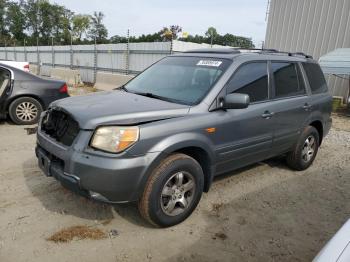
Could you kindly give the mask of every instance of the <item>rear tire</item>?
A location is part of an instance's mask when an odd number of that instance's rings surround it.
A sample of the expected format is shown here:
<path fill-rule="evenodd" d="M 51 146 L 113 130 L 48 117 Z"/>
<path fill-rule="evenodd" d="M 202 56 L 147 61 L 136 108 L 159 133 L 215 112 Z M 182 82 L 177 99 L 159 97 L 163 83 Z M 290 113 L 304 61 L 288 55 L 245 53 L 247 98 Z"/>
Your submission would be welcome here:
<path fill-rule="evenodd" d="M 43 110 L 41 103 L 37 100 L 31 97 L 20 97 L 12 102 L 9 107 L 9 115 L 11 119 L 15 124 L 20 125 L 31 125 L 36 123 L 39 121 L 40 115 Z"/>
<path fill-rule="evenodd" d="M 317 154 L 319 146 L 319 134 L 316 128 L 308 125 L 302 133 L 293 151 L 287 155 L 287 165 L 291 168 L 295 170 L 300 171 L 304 170 L 311 166 Z"/>
<path fill-rule="evenodd" d="M 204 183 L 204 177 L 202 169 L 198 162 L 194 159 L 184 154 L 174 154 L 163 160 L 153 171 L 147 182 L 142 196 L 139 202 L 139 210 L 143 218 L 154 225 L 162 227 L 168 227 L 178 224 L 186 219 L 194 210 L 200 200 L 203 191 Z"/>

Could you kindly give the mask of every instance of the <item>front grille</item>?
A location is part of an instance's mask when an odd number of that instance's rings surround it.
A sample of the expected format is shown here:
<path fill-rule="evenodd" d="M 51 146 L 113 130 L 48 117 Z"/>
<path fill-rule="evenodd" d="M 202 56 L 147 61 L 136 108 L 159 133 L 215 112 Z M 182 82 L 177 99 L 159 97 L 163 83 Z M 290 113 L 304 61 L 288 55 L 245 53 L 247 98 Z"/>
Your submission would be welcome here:
<path fill-rule="evenodd" d="M 79 132 L 79 124 L 68 114 L 62 111 L 54 109 L 47 110 L 47 112 L 42 121 L 41 130 L 49 136 L 53 138 L 57 141 L 67 146 L 71 146 L 74 140 Z"/>

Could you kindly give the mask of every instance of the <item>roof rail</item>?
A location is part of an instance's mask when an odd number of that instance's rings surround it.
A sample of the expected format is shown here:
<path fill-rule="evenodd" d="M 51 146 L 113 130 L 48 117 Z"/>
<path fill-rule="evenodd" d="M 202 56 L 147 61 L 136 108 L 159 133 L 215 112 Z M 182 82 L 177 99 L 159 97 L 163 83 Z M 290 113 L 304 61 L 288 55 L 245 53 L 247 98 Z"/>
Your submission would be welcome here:
<path fill-rule="evenodd" d="M 250 52 L 263 53 L 274 54 L 279 55 L 277 54 L 292 56 L 301 56 L 307 58 L 314 58 L 310 55 L 308 55 L 302 52 L 292 52 L 280 51 L 276 49 L 266 49 L 250 48 L 246 48 L 233 47 L 229 48 L 206 48 L 184 51 L 184 53 L 207 53 L 228 54 L 238 54 L 244 52 Z"/>
<path fill-rule="evenodd" d="M 240 50 L 249 51 L 253 51 L 268 52 L 280 52 L 276 49 L 267 49 L 251 48 L 246 48 L 234 47 L 233 49 L 237 50 L 241 51 Z"/>
<path fill-rule="evenodd" d="M 202 49 L 197 49 L 185 51 L 182 53 L 210 53 L 227 54 L 236 54 L 240 53 L 240 51 L 233 48 L 200 48 Z"/>
<path fill-rule="evenodd" d="M 276 49 L 266 49 L 248 48 L 235 48 L 236 50 L 251 51 L 257 51 L 263 53 L 280 54 L 285 54 L 289 56 L 302 56 L 306 58 L 314 58 L 310 55 L 308 55 L 302 52 L 292 52 L 280 51 Z"/>

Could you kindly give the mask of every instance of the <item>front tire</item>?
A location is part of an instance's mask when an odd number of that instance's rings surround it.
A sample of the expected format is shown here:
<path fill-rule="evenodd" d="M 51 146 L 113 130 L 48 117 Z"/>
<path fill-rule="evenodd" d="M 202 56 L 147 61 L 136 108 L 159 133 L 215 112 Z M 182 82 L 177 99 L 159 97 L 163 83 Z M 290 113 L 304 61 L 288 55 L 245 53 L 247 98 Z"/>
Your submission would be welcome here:
<path fill-rule="evenodd" d="M 184 154 L 179 153 L 170 156 L 163 160 L 158 167 L 154 169 L 146 184 L 143 194 L 139 202 L 139 210 L 143 218 L 154 225 L 162 227 L 167 227 L 175 225 L 185 220 L 194 210 L 200 200 L 203 191 L 204 181 L 204 177 L 202 169 L 198 162 L 194 159 Z"/>
<path fill-rule="evenodd" d="M 40 115 L 43 110 L 43 108 L 39 101 L 31 97 L 20 97 L 12 102 L 9 107 L 9 114 L 11 119 L 15 124 L 20 125 L 29 125 L 37 123 L 39 121 Z"/>
<path fill-rule="evenodd" d="M 316 128 L 308 125 L 302 133 L 295 147 L 292 152 L 287 155 L 287 163 L 289 167 L 295 170 L 300 171 L 304 170 L 311 166 L 317 154 L 319 146 L 319 134 Z"/>

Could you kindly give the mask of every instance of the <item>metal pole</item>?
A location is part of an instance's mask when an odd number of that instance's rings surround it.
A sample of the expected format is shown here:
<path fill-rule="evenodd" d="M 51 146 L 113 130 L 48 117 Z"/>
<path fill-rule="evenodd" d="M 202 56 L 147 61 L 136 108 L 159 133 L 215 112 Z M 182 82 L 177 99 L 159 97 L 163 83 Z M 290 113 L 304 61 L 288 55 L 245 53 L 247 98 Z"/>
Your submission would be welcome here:
<path fill-rule="evenodd" d="M 27 56 L 26 45 L 26 41 L 24 38 L 24 56 L 25 62 L 29 62 L 27 60 Z"/>
<path fill-rule="evenodd" d="M 73 45 L 72 47 L 73 43 L 72 34 L 70 31 L 71 42 L 70 49 L 70 69 L 73 69 Z"/>
<path fill-rule="evenodd" d="M 98 60 L 97 53 L 97 46 L 96 37 L 95 35 L 94 42 L 94 67 L 93 71 L 94 69 L 93 76 L 93 82 L 96 83 L 97 67 L 97 61 L 98 63 L 97 58 Z"/>
<path fill-rule="evenodd" d="M 17 57 L 16 46 L 16 41 L 14 41 L 14 47 L 13 45 L 14 55 L 14 60 L 17 61 Z"/>
<path fill-rule="evenodd" d="M 39 45 L 39 39 L 37 36 L 37 59 L 38 69 L 37 74 L 40 75 L 41 71 L 41 64 L 40 60 Z"/>
<path fill-rule="evenodd" d="M 56 67 L 55 66 L 55 57 L 54 44 L 54 40 L 52 36 L 52 43 L 51 41 L 52 47 L 52 68 Z"/>
<path fill-rule="evenodd" d="M 5 60 L 8 60 L 7 47 L 7 42 L 5 39 Z"/>
<path fill-rule="evenodd" d="M 129 64 L 130 60 L 129 62 L 130 50 L 130 31 L 128 28 L 127 33 L 127 42 L 126 57 L 125 73 L 127 76 L 129 73 Z"/>
<path fill-rule="evenodd" d="M 173 33 L 171 33 L 171 39 L 170 52 L 170 56 L 173 52 Z"/>

